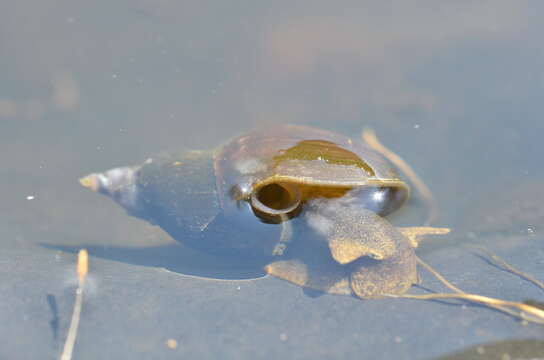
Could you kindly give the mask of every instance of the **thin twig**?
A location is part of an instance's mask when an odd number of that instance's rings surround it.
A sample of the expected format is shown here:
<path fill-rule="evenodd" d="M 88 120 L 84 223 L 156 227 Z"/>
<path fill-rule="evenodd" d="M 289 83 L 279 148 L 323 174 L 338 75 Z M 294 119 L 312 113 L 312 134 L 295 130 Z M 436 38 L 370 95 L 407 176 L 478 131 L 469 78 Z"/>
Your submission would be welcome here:
<path fill-rule="evenodd" d="M 544 324 L 544 311 L 534 306 L 522 303 L 502 300 L 485 296 L 467 293 L 456 287 L 448 281 L 429 265 L 418 257 L 416 257 L 419 264 L 422 266 L 434 276 L 443 284 L 451 290 L 455 292 L 455 294 L 448 294 L 444 293 L 421 295 L 399 295 L 398 297 L 426 300 L 433 299 L 456 299 L 469 301 L 481 304 L 495 309 L 526 321 L 530 321 L 541 324 Z M 511 309 L 513 308 L 519 310 L 519 312 Z"/>
<path fill-rule="evenodd" d="M 544 283 L 538 280 L 530 275 L 515 268 L 509 264 L 504 260 L 489 250 L 485 248 L 478 246 L 470 246 L 468 247 L 473 248 L 483 252 L 493 260 L 501 267 L 514 274 L 534 284 L 544 290 Z"/>
<path fill-rule="evenodd" d="M 456 287 L 447 280 L 439 273 L 435 270 L 429 265 L 416 255 L 417 262 L 422 266 L 434 276 L 447 287 L 453 291 L 460 294 L 465 294 L 465 292 L 460 289 Z"/>
<path fill-rule="evenodd" d="M 86 277 L 88 270 L 88 252 L 83 248 L 78 254 L 77 268 L 78 278 L 78 286 L 76 290 L 76 294 L 75 303 L 70 325 L 64 347 L 63 351 L 60 358 L 62 360 L 71 360 L 74 346 L 76 340 L 81 311 L 83 298 L 83 291 Z"/>
<path fill-rule="evenodd" d="M 399 297 L 423 300 L 440 299 L 454 299 L 465 300 L 481 304 L 486 306 L 491 307 L 521 319 L 541 324 L 544 324 L 544 311 L 533 306 L 521 303 L 508 301 L 474 294 L 461 294 L 457 293 L 453 294 L 441 293 L 436 294 L 414 295 L 405 294 L 397 296 Z M 509 308 L 517 308 L 520 312 L 513 311 Z"/>
<path fill-rule="evenodd" d="M 440 281 L 444 285 L 456 293 L 463 296 L 468 295 L 464 291 L 458 288 L 452 284 L 447 280 L 439 273 L 435 270 L 429 265 L 420 258 L 416 256 L 418 263 L 422 266 Z M 498 305 L 487 305 L 498 310 L 509 314 L 516 317 L 519 317 L 518 314 L 505 307 Z"/>

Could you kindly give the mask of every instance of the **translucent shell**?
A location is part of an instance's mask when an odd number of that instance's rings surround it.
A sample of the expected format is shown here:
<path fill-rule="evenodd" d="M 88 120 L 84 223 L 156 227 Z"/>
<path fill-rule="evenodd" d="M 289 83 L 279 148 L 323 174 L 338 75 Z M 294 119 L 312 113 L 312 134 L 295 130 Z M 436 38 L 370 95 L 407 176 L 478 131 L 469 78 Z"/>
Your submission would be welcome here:
<path fill-rule="evenodd" d="M 227 212 L 235 210 L 237 201 L 249 201 L 254 211 L 265 222 L 280 222 L 297 215 L 303 203 L 314 198 L 344 198 L 349 202 L 356 202 L 362 207 L 373 211 L 380 215 L 386 215 L 400 207 L 409 195 L 409 188 L 400 178 L 389 161 L 360 141 L 353 141 L 346 137 L 328 131 L 301 126 L 283 125 L 248 133 L 233 140 L 216 152 L 214 162 L 218 192 L 222 208 Z"/>

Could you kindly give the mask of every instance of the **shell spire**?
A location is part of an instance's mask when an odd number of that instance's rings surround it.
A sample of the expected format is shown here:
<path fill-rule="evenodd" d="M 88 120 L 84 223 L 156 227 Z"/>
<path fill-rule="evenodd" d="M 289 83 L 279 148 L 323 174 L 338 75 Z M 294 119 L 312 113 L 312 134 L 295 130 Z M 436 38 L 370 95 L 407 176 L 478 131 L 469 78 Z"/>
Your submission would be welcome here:
<path fill-rule="evenodd" d="M 140 208 L 138 192 L 137 175 L 140 167 L 121 167 L 111 169 L 101 173 L 92 173 L 79 179 L 81 185 L 91 190 L 102 194 L 111 198 L 124 208 L 132 215 L 138 216 L 140 212 Z"/>

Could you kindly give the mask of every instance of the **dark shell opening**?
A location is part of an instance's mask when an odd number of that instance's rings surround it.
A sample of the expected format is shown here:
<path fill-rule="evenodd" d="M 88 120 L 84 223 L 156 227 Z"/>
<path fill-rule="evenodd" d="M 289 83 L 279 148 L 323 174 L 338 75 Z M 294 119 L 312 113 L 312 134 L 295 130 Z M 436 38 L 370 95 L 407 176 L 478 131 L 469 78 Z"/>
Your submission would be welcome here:
<path fill-rule="evenodd" d="M 300 212 L 302 199 L 302 194 L 298 186 L 286 183 L 272 183 L 263 186 L 252 193 L 251 198 L 251 203 L 254 213 L 263 221 L 269 223 L 280 223 L 289 219 L 295 216 Z"/>

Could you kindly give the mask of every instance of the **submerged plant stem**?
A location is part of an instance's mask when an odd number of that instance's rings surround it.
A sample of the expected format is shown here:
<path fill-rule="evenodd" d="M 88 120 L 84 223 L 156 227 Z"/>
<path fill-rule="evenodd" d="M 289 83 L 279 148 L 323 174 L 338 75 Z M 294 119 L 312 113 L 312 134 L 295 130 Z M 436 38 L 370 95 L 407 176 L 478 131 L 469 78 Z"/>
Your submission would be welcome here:
<path fill-rule="evenodd" d="M 75 304 L 68 333 L 60 359 L 63 360 L 71 360 L 74 346 L 76 340 L 82 305 L 83 297 L 83 291 L 86 277 L 88 270 L 88 252 L 83 248 L 78 254 L 77 270 L 78 276 L 78 286 L 76 290 Z"/>

